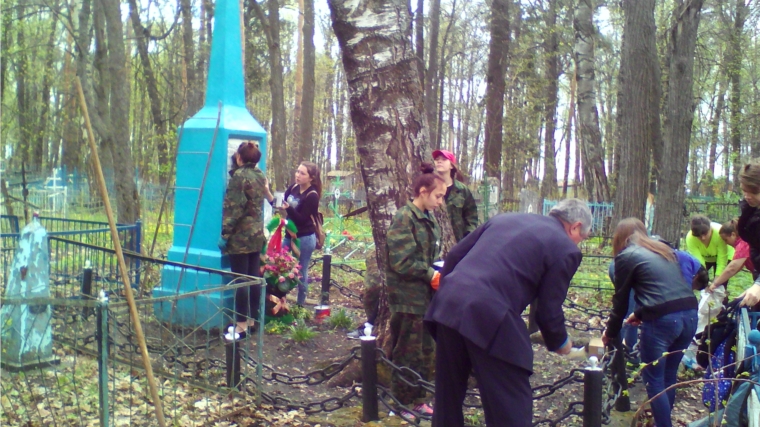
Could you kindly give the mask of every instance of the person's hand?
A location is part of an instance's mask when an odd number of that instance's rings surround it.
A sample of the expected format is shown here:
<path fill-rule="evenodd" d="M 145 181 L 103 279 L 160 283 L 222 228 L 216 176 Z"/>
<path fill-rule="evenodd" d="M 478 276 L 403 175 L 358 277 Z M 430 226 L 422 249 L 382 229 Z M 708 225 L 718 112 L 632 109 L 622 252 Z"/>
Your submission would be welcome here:
<path fill-rule="evenodd" d="M 283 211 L 290 207 L 288 203 L 285 201 L 282 202 L 281 210 L 283 210 Z"/>
<path fill-rule="evenodd" d="M 708 284 L 710 285 L 706 288 L 704 289 L 709 293 L 713 293 L 717 287 L 716 287 L 714 282 Z"/>
<path fill-rule="evenodd" d="M 567 342 L 561 347 L 555 351 L 556 353 L 561 355 L 565 355 L 569 354 L 572 350 L 572 340 L 568 336 Z"/>
<path fill-rule="evenodd" d="M 610 343 L 610 339 L 607 335 L 607 333 L 606 329 L 605 329 L 602 334 L 601 339 L 606 348 Z"/>
<path fill-rule="evenodd" d="M 631 315 L 626 319 L 625 323 L 632 326 L 637 327 L 641 325 L 641 320 L 636 317 L 635 313 L 631 313 Z"/>
<path fill-rule="evenodd" d="M 750 307 L 756 305 L 760 300 L 760 284 L 756 283 L 740 295 L 739 298 L 743 298 L 742 302 L 741 302 L 740 306 L 748 306 Z"/>
<path fill-rule="evenodd" d="M 228 242 L 228 240 L 223 237 L 220 237 L 217 243 L 219 249 L 223 251 L 226 250 Z"/>
<path fill-rule="evenodd" d="M 271 200 L 275 198 L 274 197 L 271 191 L 269 186 L 269 182 L 268 178 L 265 177 L 264 185 L 265 193 L 267 200 Z"/>
<path fill-rule="evenodd" d="M 436 271 L 433 276 L 431 280 L 431 287 L 435 290 L 437 291 L 439 289 L 440 279 L 440 273 Z"/>

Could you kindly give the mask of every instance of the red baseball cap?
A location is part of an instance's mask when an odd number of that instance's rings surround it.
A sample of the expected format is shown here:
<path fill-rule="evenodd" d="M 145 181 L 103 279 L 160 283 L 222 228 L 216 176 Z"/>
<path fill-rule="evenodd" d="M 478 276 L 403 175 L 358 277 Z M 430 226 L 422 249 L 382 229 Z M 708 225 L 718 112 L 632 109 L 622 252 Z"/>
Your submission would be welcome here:
<path fill-rule="evenodd" d="M 433 159 L 438 158 L 436 157 L 442 156 L 451 162 L 451 163 L 456 164 L 456 159 L 455 155 L 451 152 L 446 150 L 435 150 L 432 154 Z"/>

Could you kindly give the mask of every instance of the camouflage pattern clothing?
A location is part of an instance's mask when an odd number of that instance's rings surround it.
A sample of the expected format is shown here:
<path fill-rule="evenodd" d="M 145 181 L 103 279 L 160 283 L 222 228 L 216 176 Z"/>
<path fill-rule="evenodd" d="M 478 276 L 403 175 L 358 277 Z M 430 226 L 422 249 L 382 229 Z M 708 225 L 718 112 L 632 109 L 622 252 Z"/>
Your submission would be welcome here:
<path fill-rule="evenodd" d="M 437 222 L 429 212 L 424 212 L 415 206 L 411 201 L 399 209 L 393 219 L 387 232 L 386 239 L 388 255 L 386 273 L 386 282 L 391 313 L 408 313 L 420 315 L 424 315 L 432 297 L 433 291 L 430 282 L 435 272 L 432 265 L 439 255 L 440 251 L 440 231 Z"/>
<path fill-rule="evenodd" d="M 390 326 L 392 344 L 391 359 L 395 365 L 407 367 L 420 375 L 423 380 L 432 382 L 434 378 L 435 354 L 435 342 L 423 324 L 423 315 L 396 312 L 391 315 Z M 424 389 L 420 387 L 413 387 L 406 383 L 398 371 L 394 371 L 391 380 L 391 394 L 402 404 L 409 407 L 426 402 Z M 416 375 L 404 374 L 403 378 L 414 385 L 417 380 Z"/>
<path fill-rule="evenodd" d="M 450 219 L 456 242 L 458 242 L 465 236 L 477 228 L 479 220 L 477 205 L 470 189 L 462 182 L 454 180 L 445 200 L 448 213 Z"/>
<path fill-rule="evenodd" d="M 265 176 L 261 170 L 251 163 L 247 163 L 233 171 L 228 183 L 223 205 L 222 220 L 222 237 L 227 240 L 226 254 L 243 254 L 261 251 L 265 241 L 263 229 L 263 201 L 265 197 Z"/>

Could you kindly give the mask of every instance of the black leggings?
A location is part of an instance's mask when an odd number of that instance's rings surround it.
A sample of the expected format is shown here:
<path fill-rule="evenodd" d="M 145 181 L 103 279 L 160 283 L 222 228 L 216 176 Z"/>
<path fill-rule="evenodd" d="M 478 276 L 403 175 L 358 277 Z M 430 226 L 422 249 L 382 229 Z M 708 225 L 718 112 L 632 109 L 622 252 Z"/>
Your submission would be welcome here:
<path fill-rule="evenodd" d="M 235 317 L 237 322 L 246 322 L 249 318 L 258 319 L 259 315 L 259 301 L 261 293 L 261 287 L 253 285 L 251 286 L 237 288 L 235 298 Z M 232 272 L 258 277 L 261 277 L 260 268 L 260 252 L 254 252 L 245 254 L 229 254 L 230 265 Z"/>

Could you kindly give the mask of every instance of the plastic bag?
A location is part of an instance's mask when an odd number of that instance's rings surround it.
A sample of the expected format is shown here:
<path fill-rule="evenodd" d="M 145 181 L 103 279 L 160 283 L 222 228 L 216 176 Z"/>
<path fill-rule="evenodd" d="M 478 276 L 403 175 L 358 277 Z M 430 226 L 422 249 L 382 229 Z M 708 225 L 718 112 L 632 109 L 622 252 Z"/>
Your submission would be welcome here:
<path fill-rule="evenodd" d="M 696 334 L 702 333 L 707 325 L 709 324 L 711 319 L 715 319 L 723 308 L 723 301 L 725 298 L 725 286 L 721 286 L 711 293 L 706 290 L 700 291 L 701 298 L 698 307 L 698 322 Z"/>

